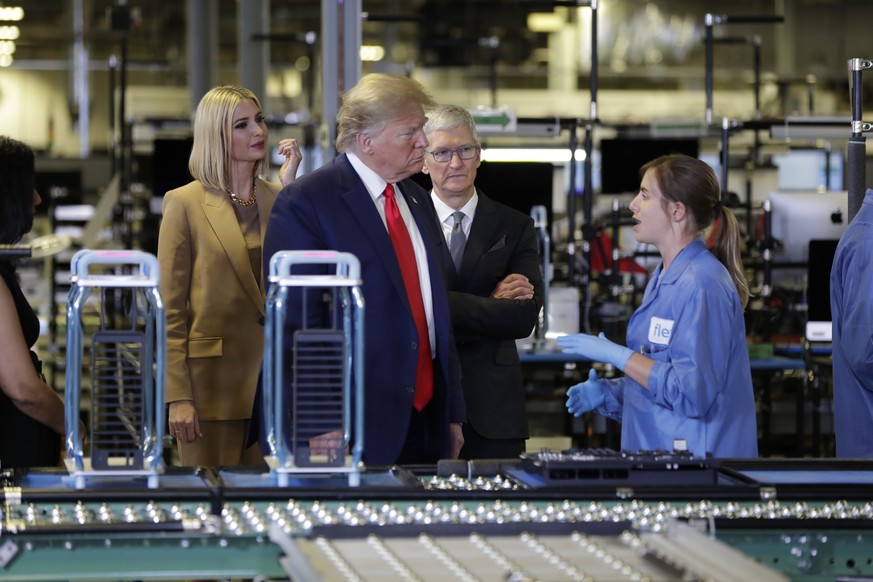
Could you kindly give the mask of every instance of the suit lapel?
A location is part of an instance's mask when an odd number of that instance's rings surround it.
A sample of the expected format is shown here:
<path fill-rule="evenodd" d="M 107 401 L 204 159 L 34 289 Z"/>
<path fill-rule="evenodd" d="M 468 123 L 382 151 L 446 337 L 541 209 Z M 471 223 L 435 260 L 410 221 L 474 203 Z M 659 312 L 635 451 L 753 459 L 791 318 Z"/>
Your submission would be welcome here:
<path fill-rule="evenodd" d="M 343 191 L 342 198 L 359 224 L 380 258 L 391 281 L 400 296 L 408 303 L 405 287 L 393 245 L 379 213 L 366 187 L 356 173 L 345 155 L 341 155 L 336 162 L 340 170 L 340 186 Z"/>
<path fill-rule="evenodd" d="M 238 220 L 228 198 L 215 192 L 204 190 L 204 201 L 201 206 L 209 224 L 223 248 L 227 257 L 231 264 L 248 296 L 258 307 L 262 314 L 264 313 L 264 300 L 250 264 L 248 252 Z M 259 185 L 257 196 L 264 189 Z M 259 202 L 259 213 L 262 211 Z"/>
<path fill-rule="evenodd" d="M 479 192 L 479 199 L 469 237 L 465 246 L 460 269 L 459 278 L 463 280 L 464 276 L 472 272 L 485 252 L 497 241 L 493 240 L 499 223 L 496 213 L 496 208 L 490 199 Z"/>

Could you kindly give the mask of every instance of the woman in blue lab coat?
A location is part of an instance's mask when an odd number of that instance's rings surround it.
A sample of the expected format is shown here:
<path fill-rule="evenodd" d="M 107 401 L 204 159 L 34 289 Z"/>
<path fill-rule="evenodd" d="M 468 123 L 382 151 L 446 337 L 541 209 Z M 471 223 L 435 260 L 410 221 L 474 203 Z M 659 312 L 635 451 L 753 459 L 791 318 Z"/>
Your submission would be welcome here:
<path fill-rule="evenodd" d="M 641 167 L 642 187 L 629 206 L 636 223 L 633 228 L 637 241 L 654 245 L 663 259 L 649 281 L 641 305 L 628 322 L 627 347 L 611 342 L 602 335 L 577 334 L 558 338 L 564 352 L 579 354 L 599 362 L 610 363 L 625 373 L 624 377 L 611 380 L 600 379 L 592 368 L 587 381 L 568 389 L 567 409 L 577 416 L 591 409 L 622 422 L 621 446 L 625 451 L 689 449 L 695 456 L 736 457 L 757 457 L 756 415 L 743 312 L 750 295 L 740 257 L 740 237 L 736 217 L 721 202 L 718 180 L 709 165 L 688 156 L 675 154 L 658 158 Z M 721 219 L 713 250 L 708 250 L 700 235 L 717 217 Z"/>

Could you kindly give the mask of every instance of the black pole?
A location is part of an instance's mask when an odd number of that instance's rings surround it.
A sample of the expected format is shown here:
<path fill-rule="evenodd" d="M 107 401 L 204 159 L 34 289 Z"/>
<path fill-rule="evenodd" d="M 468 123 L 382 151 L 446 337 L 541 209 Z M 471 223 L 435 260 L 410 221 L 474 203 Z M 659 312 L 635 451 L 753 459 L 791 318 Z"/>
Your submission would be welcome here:
<path fill-rule="evenodd" d="M 498 58 L 496 46 L 492 45 L 490 48 L 490 61 L 489 80 L 489 84 L 491 91 L 491 108 L 497 108 L 497 91 L 498 83 L 497 70 Z"/>
<path fill-rule="evenodd" d="M 497 108 L 497 98 L 498 78 L 497 73 L 498 55 L 498 51 L 500 40 L 495 36 L 479 38 L 479 45 L 488 48 L 489 60 L 489 86 L 491 97 L 491 108 Z"/>
<path fill-rule="evenodd" d="M 722 123 L 721 158 L 720 176 L 721 188 L 721 198 L 722 202 L 727 202 L 728 171 L 729 155 L 729 123 L 728 118 L 724 117 Z"/>
<path fill-rule="evenodd" d="M 754 86 L 755 108 L 755 119 L 759 120 L 761 116 L 761 40 L 760 36 L 756 35 L 753 38 L 754 66 Z"/>
<path fill-rule="evenodd" d="M 862 135 L 853 135 L 849 139 L 847 147 L 847 181 L 849 205 L 849 221 L 851 221 L 860 209 L 864 198 L 866 187 L 866 138 Z"/>
<path fill-rule="evenodd" d="M 852 125 L 852 133 L 847 145 L 847 180 L 849 207 L 849 220 L 851 221 L 860 209 L 864 197 L 866 186 L 866 139 L 863 134 L 862 107 L 862 68 L 869 67 L 871 62 L 858 59 L 849 59 L 849 65 L 851 85 Z"/>
<path fill-rule="evenodd" d="M 807 85 L 807 93 L 808 107 L 809 115 L 814 115 L 815 109 L 815 89 L 816 77 L 813 75 L 807 75 L 806 79 Z"/>
<path fill-rule="evenodd" d="M 130 143 L 131 133 L 127 122 L 126 103 L 128 44 L 127 34 L 123 32 L 121 40 L 120 96 L 119 111 L 119 126 L 121 130 L 121 145 L 120 150 L 121 156 L 120 193 L 122 214 L 121 229 L 123 248 L 132 249 L 132 231 L 129 221 L 132 217 L 132 210 L 129 198 L 130 194 L 130 163 L 129 156 L 132 148 Z"/>
<path fill-rule="evenodd" d="M 717 23 L 734 24 L 776 23 L 784 23 L 784 17 L 780 15 L 765 15 L 761 16 L 757 15 L 735 16 L 728 15 L 716 16 Z"/>
<path fill-rule="evenodd" d="M 597 95 L 599 70 L 598 63 L 598 29 L 597 6 L 596 0 L 592 0 L 591 5 L 592 16 L 591 29 L 591 45 L 590 49 L 592 54 L 591 61 L 590 88 L 591 99 L 590 116 L 591 121 L 596 123 L 598 118 L 597 111 Z M 585 152 L 590 155 L 590 150 Z"/>
<path fill-rule="evenodd" d="M 593 181 L 592 177 L 593 169 L 593 162 L 591 153 L 593 149 L 593 131 L 594 123 L 592 122 L 586 125 L 585 142 L 584 146 L 586 154 L 584 165 L 585 170 L 584 181 L 583 201 L 584 219 L 586 225 L 591 225 L 593 217 Z M 589 240 L 588 236 L 585 240 Z"/>
<path fill-rule="evenodd" d="M 753 211 L 753 174 L 757 166 L 757 159 L 751 159 L 746 162 L 745 185 L 745 198 L 744 203 L 746 231 L 746 240 L 750 241 L 754 240 L 753 225 L 754 220 Z"/>
<path fill-rule="evenodd" d="M 589 122 L 586 126 L 585 140 L 584 145 L 585 153 L 584 170 L 584 214 L 583 235 L 584 245 L 583 250 L 587 271 L 584 282 L 582 303 L 583 307 L 582 332 L 591 333 L 590 311 L 591 301 L 591 286 L 592 282 L 591 271 L 592 260 L 591 241 L 596 237 L 596 230 L 592 225 L 593 211 L 593 132 L 598 119 L 597 104 L 598 74 L 598 8 L 596 0 L 591 0 L 591 46 L 590 95 Z"/>
<path fill-rule="evenodd" d="M 832 156 L 832 150 L 830 142 L 826 143 L 824 148 L 825 154 L 825 191 L 831 191 L 831 178 Z"/>
<path fill-rule="evenodd" d="M 314 118 L 315 105 L 316 77 L 316 53 L 315 44 L 317 37 L 316 32 L 310 31 L 305 35 L 307 56 L 309 60 L 309 68 L 307 71 L 307 81 L 309 85 L 307 88 L 307 110 L 308 116 L 303 128 L 303 143 L 309 162 L 304 160 L 304 170 L 308 172 L 316 168 L 313 159 L 316 146 L 316 140 L 317 124 Z"/>
<path fill-rule="evenodd" d="M 592 169 L 593 165 L 590 153 L 593 149 L 593 132 L 594 124 L 593 120 L 586 125 L 585 146 L 586 155 L 583 199 L 584 219 L 582 234 L 585 242 L 583 250 L 587 269 L 583 291 L 583 332 L 591 333 L 590 310 L 592 294 L 591 289 L 592 279 L 591 275 L 592 255 L 592 242 L 598 234 L 592 222 L 593 214 L 593 190 Z"/>
<path fill-rule="evenodd" d="M 118 118 L 119 143 L 116 167 L 120 177 L 119 184 L 119 203 L 113 210 L 113 229 L 119 236 L 124 248 L 132 248 L 132 232 L 131 223 L 133 216 L 130 190 L 131 176 L 130 156 L 132 151 L 131 140 L 131 132 L 127 121 L 126 100 L 128 53 L 128 35 L 133 22 L 131 11 L 126 0 L 116 0 L 116 4 L 110 12 L 110 22 L 112 30 L 120 34 L 120 47 L 119 80 L 118 91 L 119 95 Z"/>
<path fill-rule="evenodd" d="M 109 98 L 108 102 L 109 136 L 110 175 L 114 176 L 118 168 L 117 162 L 118 150 L 117 144 L 118 140 L 116 133 L 117 129 L 116 119 L 115 104 L 116 73 L 117 63 L 115 55 L 112 55 L 109 60 L 108 72 Z"/>
<path fill-rule="evenodd" d="M 614 300 L 617 302 L 622 290 L 622 283 L 620 269 L 620 210 L 621 206 L 618 198 L 614 198 L 612 208 L 612 222 L 611 226 L 612 232 L 612 245 L 611 286 L 611 294 Z"/>
<path fill-rule="evenodd" d="M 712 122 L 713 100 L 713 23 L 716 17 L 708 12 L 705 17 L 705 77 L 706 107 L 705 122 L 708 127 Z"/>
<path fill-rule="evenodd" d="M 572 126 L 570 130 L 569 144 L 570 156 L 570 163 L 569 184 L 567 206 L 568 204 L 568 262 L 567 279 L 570 286 L 574 285 L 575 269 L 575 248 L 576 180 L 577 173 L 575 155 L 577 144 L 576 126 Z"/>
<path fill-rule="evenodd" d="M 761 41 L 760 36 L 755 35 L 752 40 L 753 44 L 754 60 L 754 87 L 755 109 L 755 121 L 760 120 L 762 116 L 761 105 Z M 758 166 L 761 144 L 759 131 L 756 128 L 753 133 L 753 159 L 756 166 Z"/>
<path fill-rule="evenodd" d="M 772 231 L 772 214 L 770 200 L 764 201 L 764 239 L 762 242 L 763 272 L 764 278 L 762 292 L 764 308 L 765 322 L 763 328 L 762 339 L 764 343 L 768 343 L 771 338 L 771 329 L 770 314 L 772 294 L 772 250 L 773 246 Z"/>

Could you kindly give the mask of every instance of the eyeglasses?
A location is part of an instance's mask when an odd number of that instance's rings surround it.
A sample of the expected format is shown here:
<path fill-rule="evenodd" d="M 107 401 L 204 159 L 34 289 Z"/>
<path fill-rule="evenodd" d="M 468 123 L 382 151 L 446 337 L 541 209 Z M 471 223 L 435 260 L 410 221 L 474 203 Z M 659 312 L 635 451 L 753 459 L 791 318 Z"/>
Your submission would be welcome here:
<path fill-rule="evenodd" d="M 456 152 L 460 160 L 469 160 L 475 158 L 481 148 L 477 145 L 469 145 L 454 149 L 446 149 L 429 152 L 433 157 L 436 162 L 443 163 L 449 163 L 453 156 Z"/>

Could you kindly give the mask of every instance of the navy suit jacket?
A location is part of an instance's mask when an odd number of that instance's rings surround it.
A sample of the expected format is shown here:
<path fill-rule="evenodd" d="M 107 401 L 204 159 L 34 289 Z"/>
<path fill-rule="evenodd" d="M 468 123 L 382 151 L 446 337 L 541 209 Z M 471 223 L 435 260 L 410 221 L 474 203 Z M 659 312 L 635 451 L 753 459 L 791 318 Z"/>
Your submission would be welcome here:
<path fill-rule="evenodd" d="M 462 376 L 468 421 L 479 434 L 489 439 L 524 439 L 529 436 L 523 376 L 515 340 L 529 336 L 536 324 L 543 303 L 544 283 L 540 265 L 536 236 L 531 217 L 487 197 L 478 191 L 479 199 L 459 270 L 456 274 L 450 253 L 443 253 L 442 260 L 450 291 L 449 298 L 456 343 L 462 364 Z M 531 300 L 495 299 L 489 296 L 499 282 L 512 273 L 524 274 L 534 286 L 534 296 Z"/>
<path fill-rule="evenodd" d="M 386 228 L 368 191 L 345 155 L 340 155 L 331 162 L 285 187 L 274 205 L 264 239 L 265 264 L 277 252 L 283 250 L 329 250 L 353 253 L 361 262 L 364 302 L 364 359 L 365 393 L 364 462 L 370 465 L 395 464 L 405 442 L 413 399 L 416 372 L 418 334 L 395 253 Z M 465 422 L 465 413 L 459 363 L 453 340 L 447 293 L 439 258 L 446 244 L 436 225 L 429 195 L 411 180 L 403 180 L 398 185 L 417 224 L 427 248 L 432 293 L 436 346 L 434 357 L 434 396 L 430 405 L 439 418 L 439 437 L 444 445 L 442 458 L 448 458 L 450 451 L 449 423 Z M 292 345 L 288 333 L 301 327 L 303 314 L 302 294 L 292 289 L 289 295 L 284 346 Z M 309 301 L 306 316 L 310 324 L 317 323 L 325 315 L 317 312 L 317 301 Z"/>

